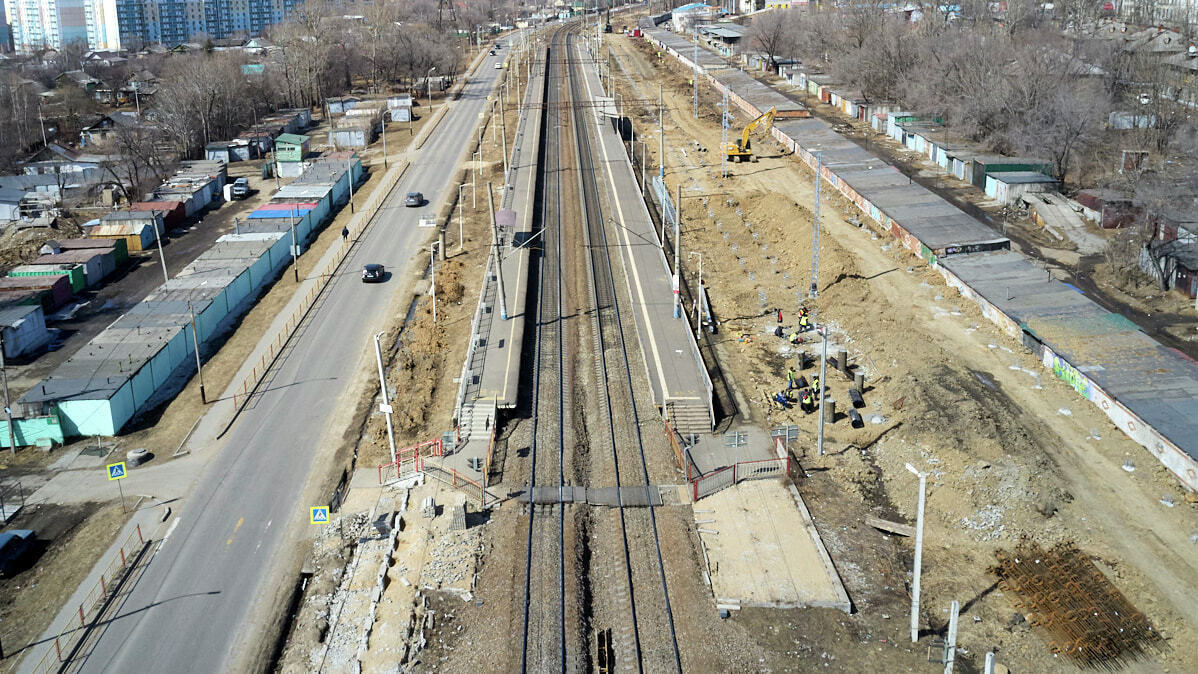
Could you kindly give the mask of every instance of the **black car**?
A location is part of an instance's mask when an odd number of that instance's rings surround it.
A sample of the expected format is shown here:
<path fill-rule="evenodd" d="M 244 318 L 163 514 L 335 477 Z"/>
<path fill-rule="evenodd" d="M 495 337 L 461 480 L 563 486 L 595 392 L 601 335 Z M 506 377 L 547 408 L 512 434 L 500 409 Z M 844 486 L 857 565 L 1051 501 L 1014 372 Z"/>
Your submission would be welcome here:
<path fill-rule="evenodd" d="M 361 278 L 363 283 L 382 283 L 385 279 L 385 269 L 383 264 L 366 264 L 363 269 Z"/>
<path fill-rule="evenodd" d="M 418 207 L 424 204 L 425 199 L 422 193 L 418 192 L 410 192 L 405 197 L 404 204 L 408 207 Z"/>

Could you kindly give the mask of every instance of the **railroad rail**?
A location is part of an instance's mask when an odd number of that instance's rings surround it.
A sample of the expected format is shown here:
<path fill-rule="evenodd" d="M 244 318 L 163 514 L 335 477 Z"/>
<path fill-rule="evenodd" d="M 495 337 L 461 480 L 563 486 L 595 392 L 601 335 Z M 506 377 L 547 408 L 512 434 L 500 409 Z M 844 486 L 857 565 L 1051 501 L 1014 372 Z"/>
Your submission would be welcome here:
<path fill-rule="evenodd" d="M 609 671 L 682 671 L 653 507 L 648 466 L 638 416 L 630 356 L 599 189 L 593 137 L 594 104 L 581 95 L 577 68 L 593 63 L 575 44 L 574 26 L 563 26 L 552 34 L 544 58 L 544 96 L 538 186 L 539 221 L 543 242 L 535 269 L 537 289 L 529 492 L 521 672 L 605 669 Z M 615 479 L 617 507 L 589 509 L 531 498 L 534 490 L 569 489 L 567 475 L 576 482 L 608 483 Z M 594 366 L 594 384 L 585 386 L 588 372 L 571 368 Z"/>
<path fill-rule="evenodd" d="M 563 485 L 565 444 L 567 380 L 562 289 L 562 257 L 560 253 L 563 214 L 560 152 L 550 151 L 560 146 L 560 127 L 544 115 L 542 122 L 538 186 L 539 221 L 543 231 L 542 253 L 538 262 L 537 318 L 533 384 L 531 462 L 529 494 L 539 485 Z M 521 671 L 565 671 L 567 654 L 565 627 L 565 561 L 564 506 L 560 504 L 540 506 L 530 503 L 525 576 Z M 546 51 L 546 72 L 543 96 L 556 99 L 558 92 L 549 84 L 554 72 L 548 67 L 549 57 L 559 51 L 558 29 Z"/>

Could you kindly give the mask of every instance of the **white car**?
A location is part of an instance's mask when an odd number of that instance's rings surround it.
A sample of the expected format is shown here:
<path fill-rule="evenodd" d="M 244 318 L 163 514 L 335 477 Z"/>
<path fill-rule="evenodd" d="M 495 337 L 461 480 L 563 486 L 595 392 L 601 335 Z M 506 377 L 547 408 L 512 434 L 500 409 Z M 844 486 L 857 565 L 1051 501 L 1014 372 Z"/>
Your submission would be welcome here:
<path fill-rule="evenodd" d="M 502 69 L 503 67 L 503 63 L 504 62 L 500 61 L 495 63 L 494 68 L 497 69 Z"/>

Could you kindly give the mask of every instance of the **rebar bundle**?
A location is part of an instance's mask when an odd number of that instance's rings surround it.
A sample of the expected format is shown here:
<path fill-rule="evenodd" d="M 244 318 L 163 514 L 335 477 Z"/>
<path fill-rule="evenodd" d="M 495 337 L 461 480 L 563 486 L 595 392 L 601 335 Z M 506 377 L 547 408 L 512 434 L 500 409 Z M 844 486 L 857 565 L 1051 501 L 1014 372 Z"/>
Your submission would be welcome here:
<path fill-rule="evenodd" d="M 1008 594 L 1030 624 L 1047 633 L 1046 640 L 1052 652 L 1069 658 L 1079 666 L 1114 670 L 1162 649 L 1164 641 L 1145 616 L 1137 610 L 1073 542 L 1061 543 L 1046 551 L 1037 543 L 1024 539 L 1012 553 L 1003 549 L 996 552 L 997 564 L 989 570 L 999 578 L 999 587 Z"/>

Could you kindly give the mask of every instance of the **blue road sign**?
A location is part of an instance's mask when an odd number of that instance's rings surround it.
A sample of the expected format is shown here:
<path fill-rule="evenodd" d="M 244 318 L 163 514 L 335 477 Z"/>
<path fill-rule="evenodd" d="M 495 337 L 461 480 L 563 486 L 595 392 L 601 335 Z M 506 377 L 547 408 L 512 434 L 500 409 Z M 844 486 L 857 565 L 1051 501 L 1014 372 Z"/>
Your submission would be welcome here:
<path fill-rule="evenodd" d="M 126 466 L 125 462 L 119 462 L 117 463 L 107 465 L 108 477 L 109 480 L 118 480 L 124 478 L 126 475 Z"/>
<path fill-rule="evenodd" d="M 329 508 L 326 506 L 321 506 L 319 507 L 310 507 L 310 522 L 313 524 L 321 524 L 328 523 L 329 519 Z"/>

